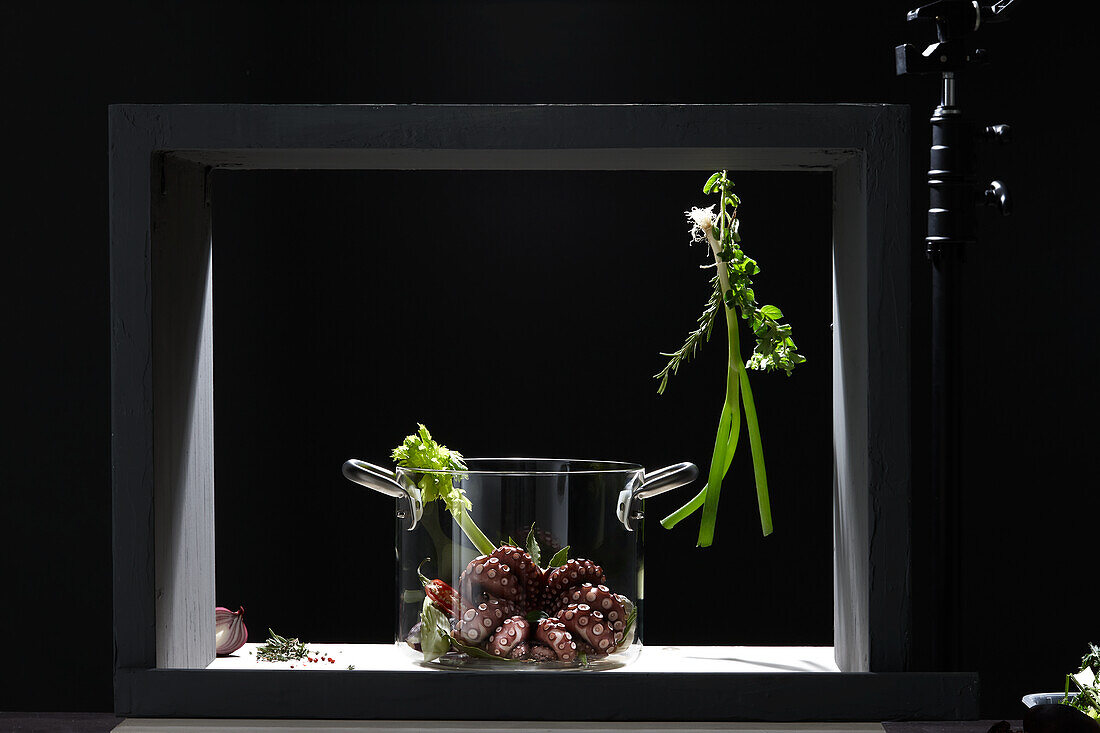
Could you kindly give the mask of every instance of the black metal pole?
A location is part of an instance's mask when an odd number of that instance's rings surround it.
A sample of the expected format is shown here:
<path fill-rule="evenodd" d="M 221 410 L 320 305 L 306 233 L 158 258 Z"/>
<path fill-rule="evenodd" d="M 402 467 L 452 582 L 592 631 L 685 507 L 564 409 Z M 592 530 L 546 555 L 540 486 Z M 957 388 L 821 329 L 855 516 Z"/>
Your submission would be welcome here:
<path fill-rule="evenodd" d="M 973 134 L 958 105 L 958 92 L 955 72 L 943 72 L 941 99 L 931 118 L 932 140 L 928 177 L 929 202 L 926 250 L 931 263 L 931 491 L 936 512 L 932 536 L 938 579 L 935 602 L 939 653 L 935 662 L 939 668 L 956 669 L 959 636 L 957 603 L 959 598 L 959 526 L 960 496 L 959 473 L 960 413 L 957 389 L 959 370 L 957 327 L 961 267 L 966 247 L 974 242 L 975 183 L 971 174 L 974 165 Z"/>
<path fill-rule="evenodd" d="M 980 133 L 964 120 L 959 104 L 956 73 L 984 59 L 984 52 L 969 45 L 969 37 L 984 24 L 1004 20 L 1004 11 L 1013 0 L 999 0 L 991 6 L 982 6 L 972 0 L 938 0 L 909 12 L 908 20 L 934 22 L 938 41 L 922 51 L 907 43 L 895 48 L 897 74 L 938 74 L 942 81 L 940 102 L 931 118 L 932 141 L 928 177 L 929 201 L 926 251 L 931 264 L 931 301 L 930 486 L 934 523 L 927 536 L 932 544 L 933 586 L 925 588 L 930 597 L 926 606 L 933 615 L 932 637 L 936 645 L 928 660 L 938 669 L 957 669 L 961 637 L 959 605 L 962 578 L 959 557 L 963 485 L 960 479 L 962 444 L 960 383 L 963 362 L 958 331 L 962 267 L 968 247 L 975 243 L 976 206 L 983 202 L 998 206 L 1005 215 L 1010 209 L 1007 188 L 999 181 L 992 181 L 984 191 L 976 185 L 974 146 L 979 137 L 1006 142 L 1010 133 L 1007 125 L 988 126 Z"/>
<path fill-rule="evenodd" d="M 960 404 L 957 386 L 960 381 L 957 319 L 963 250 L 960 246 L 931 254 L 931 398 L 930 403 L 931 443 L 931 497 L 935 507 L 934 524 L 930 532 L 935 555 L 933 565 L 938 576 L 934 590 L 935 631 L 938 652 L 931 661 L 940 669 L 956 669 L 958 660 L 959 624 L 958 603 L 960 587 L 959 566 L 959 520 L 961 505 L 961 493 L 959 484 Z"/>

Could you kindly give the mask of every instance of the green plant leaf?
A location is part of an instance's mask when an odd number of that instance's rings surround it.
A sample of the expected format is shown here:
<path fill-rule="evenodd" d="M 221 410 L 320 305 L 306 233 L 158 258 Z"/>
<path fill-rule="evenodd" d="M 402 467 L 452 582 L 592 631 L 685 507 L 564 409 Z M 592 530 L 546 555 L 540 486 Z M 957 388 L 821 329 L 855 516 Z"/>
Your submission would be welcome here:
<path fill-rule="evenodd" d="M 704 194 L 709 194 L 715 185 L 720 179 L 722 175 L 722 171 L 718 171 L 711 175 L 704 186 L 703 189 Z"/>
<path fill-rule="evenodd" d="M 472 504 L 456 481 L 461 481 L 467 478 L 464 474 L 427 472 L 427 469 L 454 471 L 464 471 L 466 466 L 460 453 L 434 441 L 429 430 L 423 424 L 419 424 L 417 433 L 407 436 L 402 444 L 393 449 L 392 458 L 400 468 L 425 469 L 416 479 L 421 501 L 425 506 L 440 498 L 456 522 L 473 545 L 483 554 L 491 554 L 496 548 L 468 514 L 472 508 Z"/>
<path fill-rule="evenodd" d="M 426 597 L 422 608 L 420 640 L 424 661 L 429 662 L 439 658 L 450 650 L 452 642 L 450 626 L 448 618 Z"/>
<path fill-rule="evenodd" d="M 536 623 L 541 620 L 545 618 L 549 618 L 549 614 L 542 610 L 534 610 L 528 612 L 526 616 L 526 620 L 532 623 Z"/>
<path fill-rule="evenodd" d="M 629 613 L 622 633 L 624 639 L 628 638 L 631 631 L 636 621 L 637 615 L 637 608 L 632 606 L 630 613 Z"/>
<path fill-rule="evenodd" d="M 516 660 L 509 658 L 495 656 L 480 648 L 467 645 L 455 637 L 451 636 L 450 641 L 456 649 L 472 657 L 506 663 L 516 663 L 524 660 Z"/>
<path fill-rule="evenodd" d="M 569 558 L 568 553 L 571 547 L 567 545 L 557 552 L 551 559 L 547 567 L 548 569 L 564 565 Z"/>
<path fill-rule="evenodd" d="M 766 305 L 759 308 L 762 314 L 774 320 L 778 320 L 783 318 L 783 313 L 779 308 L 773 305 Z"/>
<path fill-rule="evenodd" d="M 527 552 L 531 555 L 533 562 L 537 565 L 541 565 L 541 551 L 536 539 L 534 530 L 535 526 L 533 522 L 527 538 L 526 545 Z"/>

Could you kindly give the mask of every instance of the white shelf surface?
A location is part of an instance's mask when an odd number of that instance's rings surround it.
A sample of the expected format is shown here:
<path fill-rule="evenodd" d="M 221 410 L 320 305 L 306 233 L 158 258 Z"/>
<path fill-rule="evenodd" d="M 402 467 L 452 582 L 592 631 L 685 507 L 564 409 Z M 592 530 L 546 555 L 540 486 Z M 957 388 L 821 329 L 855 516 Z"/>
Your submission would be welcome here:
<path fill-rule="evenodd" d="M 644 646 L 637 660 L 621 668 L 602 671 L 598 674 L 675 673 L 839 673 L 832 646 Z M 308 649 L 319 651 L 326 658 L 332 658 L 336 662 L 259 662 L 254 655 L 259 644 L 249 643 L 233 655 L 217 658 L 206 668 L 218 670 L 299 670 L 305 672 L 340 670 L 347 671 L 350 665 L 357 671 L 401 671 L 424 670 L 423 666 L 416 664 L 405 651 L 394 644 L 307 644 Z"/>

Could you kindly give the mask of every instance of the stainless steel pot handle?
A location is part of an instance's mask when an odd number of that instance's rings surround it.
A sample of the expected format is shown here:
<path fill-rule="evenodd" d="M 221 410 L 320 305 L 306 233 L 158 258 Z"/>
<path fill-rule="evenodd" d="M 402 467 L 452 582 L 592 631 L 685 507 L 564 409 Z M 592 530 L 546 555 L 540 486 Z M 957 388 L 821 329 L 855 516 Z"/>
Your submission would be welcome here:
<path fill-rule="evenodd" d="M 640 484 L 624 489 L 619 496 L 617 511 L 618 517 L 628 531 L 634 531 L 633 523 L 644 517 L 640 509 L 634 506 L 645 499 L 650 498 L 690 483 L 697 478 L 699 472 L 695 463 L 683 462 L 645 473 Z"/>
<path fill-rule="evenodd" d="M 407 489 L 399 483 L 394 471 L 360 460 L 352 459 L 345 462 L 342 467 L 342 473 L 348 480 L 393 498 L 408 500 L 409 510 L 399 510 L 398 516 L 409 521 L 408 531 L 414 529 L 422 514 L 423 508 L 418 492 Z"/>

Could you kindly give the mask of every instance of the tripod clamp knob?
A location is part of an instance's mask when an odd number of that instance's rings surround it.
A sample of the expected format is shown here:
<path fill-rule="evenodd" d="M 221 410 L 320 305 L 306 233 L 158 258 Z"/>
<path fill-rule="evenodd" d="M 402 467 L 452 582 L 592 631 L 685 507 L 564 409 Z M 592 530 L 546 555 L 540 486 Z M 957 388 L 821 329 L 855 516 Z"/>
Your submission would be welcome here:
<path fill-rule="evenodd" d="M 988 185 L 983 194 L 983 201 L 984 205 L 998 208 L 1003 216 L 1009 216 L 1012 212 L 1012 198 L 1006 185 L 1001 180 L 993 180 Z"/>
<path fill-rule="evenodd" d="M 979 139 L 986 142 L 995 142 L 1001 144 L 1006 144 L 1012 142 L 1012 129 L 1010 125 L 1006 124 L 987 125 L 979 134 Z"/>

